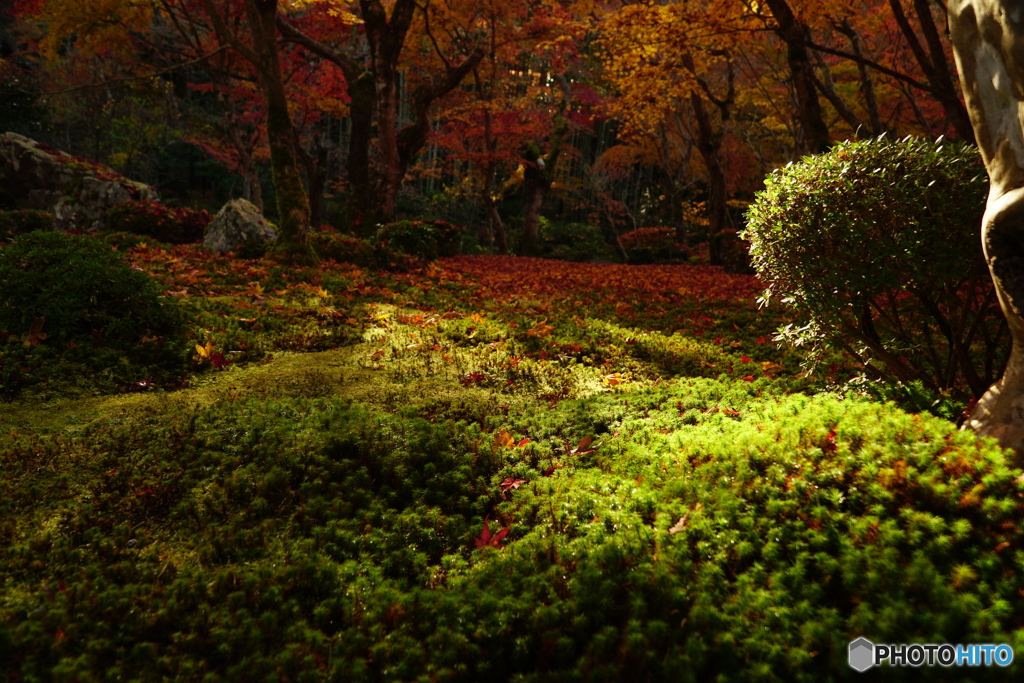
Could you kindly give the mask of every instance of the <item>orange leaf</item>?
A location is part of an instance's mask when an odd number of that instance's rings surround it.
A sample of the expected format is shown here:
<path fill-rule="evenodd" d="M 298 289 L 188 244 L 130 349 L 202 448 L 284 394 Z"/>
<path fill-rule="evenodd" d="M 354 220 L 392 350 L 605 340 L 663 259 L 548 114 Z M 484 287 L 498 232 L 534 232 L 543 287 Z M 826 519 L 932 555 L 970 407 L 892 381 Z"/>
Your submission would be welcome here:
<path fill-rule="evenodd" d="M 604 377 L 603 381 L 607 384 L 611 386 L 615 386 L 625 381 L 625 378 L 619 373 L 613 373 Z"/>
<path fill-rule="evenodd" d="M 544 337 L 549 335 L 553 331 L 554 327 L 546 324 L 547 317 L 534 325 L 534 327 L 527 331 L 527 334 L 538 337 Z"/>
<path fill-rule="evenodd" d="M 502 447 L 509 448 L 513 447 L 515 442 L 513 438 L 506 429 L 502 429 L 496 433 L 493 442 L 495 447 L 502 448 Z"/>

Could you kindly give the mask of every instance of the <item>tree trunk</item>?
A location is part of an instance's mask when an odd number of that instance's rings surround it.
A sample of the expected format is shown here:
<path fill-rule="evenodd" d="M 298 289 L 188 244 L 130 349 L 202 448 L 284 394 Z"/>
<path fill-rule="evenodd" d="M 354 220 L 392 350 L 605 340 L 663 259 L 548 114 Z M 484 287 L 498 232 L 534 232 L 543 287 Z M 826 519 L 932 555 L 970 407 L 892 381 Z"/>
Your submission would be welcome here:
<path fill-rule="evenodd" d="M 831 143 L 828 128 L 824 121 L 814 82 L 813 68 L 811 62 L 808 45 L 807 29 L 796 17 L 786 0 L 765 0 L 778 25 L 776 32 L 787 45 L 787 59 L 797 100 L 798 116 L 804 137 L 803 145 L 807 152 L 816 154 L 827 150 Z"/>
<path fill-rule="evenodd" d="M 352 213 L 351 224 L 360 233 L 369 234 L 377 222 L 370 214 L 370 147 L 372 136 L 372 125 L 376 99 L 372 74 L 364 71 L 357 79 L 348 82 L 348 92 L 351 98 L 350 109 L 351 130 L 348 156 L 346 167 L 351 198 Z"/>
<path fill-rule="evenodd" d="M 251 42 L 248 46 L 229 28 L 212 0 L 202 0 L 220 38 L 228 43 L 256 68 L 267 104 L 267 131 L 280 225 L 278 239 L 269 255 L 283 262 L 301 265 L 313 265 L 319 260 L 308 243 L 309 206 L 296 159 L 296 144 L 277 47 L 276 23 L 278 0 L 245 0 L 245 9 Z"/>
<path fill-rule="evenodd" d="M 416 10 L 415 0 L 396 0 L 389 18 L 381 0 L 359 0 L 366 35 L 369 46 L 375 86 L 379 164 L 372 192 L 374 218 L 382 223 L 394 220 L 398 190 L 402 180 L 397 123 L 398 119 L 398 91 L 397 68 L 402 47 Z"/>
<path fill-rule="evenodd" d="M 974 408 L 964 426 L 982 435 L 996 438 L 1002 446 L 1015 450 L 1019 462 L 1024 456 L 1024 294 L 1024 169 L 1024 131 L 1020 115 L 1024 108 L 1024 27 L 1017 16 L 1017 3 L 1006 0 L 950 0 L 948 7 L 949 26 L 957 65 L 971 121 L 990 179 L 991 185 L 981 231 L 983 248 L 999 301 L 1012 335 L 1012 351 L 1002 378 L 990 387 Z"/>
<path fill-rule="evenodd" d="M 933 90 L 933 94 L 941 104 L 947 117 L 961 139 L 975 144 L 975 133 L 970 116 L 958 96 L 947 60 L 943 43 L 932 16 L 930 0 L 912 0 L 928 49 L 921 45 L 903 10 L 901 0 L 889 0 L 895 18 L 917 61 Z"/>
<path fill-rule="evenodd" d="M 867 66 L 859 60 L 857 64 L 860 81 L 860 89 L 868 115 L 871 128 L 869 134 L 873 136 L 878 136 L 885 132 L 878 107 L 874 84 Z M 843 19 L 835 28 L 848 37 L 851 43 L 851 47 L 855 55 L 860 58 L 864 59 L 863 43 L 859 33 L 852 26 L 847 19 Z"/>
<path fill-rule="evenodd" d="M 698 137 L 697 146 L 708 172 L 708 218 L 709 222 L 708 229 L 710 265 L 724 265 L 721 250 L 721 245 L 718 235 L 726 225 L 727 199 L 726 177 L 719 154 L 721 136 L 715 134 L 710 116 L 700 95 L 692 93 L 691 100 L 698 128 Z"/>
<path fill-rule="evenodd" d="M 550 188 L 560 154 L 564 137 L 568 129 L 568 125 L 559 112 L 555 117 L 555 128 L 551 138 L 548 154 L 541 159 L 539 149 L 533 142 L 527 148 L 524 167 L 524 187 L 526 198 L 526 208 L 524 218 L 523 232 L 518 251 L 519 256 L 536 256 L 540 255 L 539 234 L 539 221 L 546 192 Z M 567 102 L 563 100 L 562 110 Z"/>
<path fill-rule="evenodd" d="M 496 158 L 497 138 L 492 135 L 492 118 L 489 108 L 485 108 L 484 113 L 485 129 L 484 136 L 488 156 L 484 171 L 484 177 L 481 192 L 481 197 L 487 213 L 488 229 L 488 234 L 499 254 L 506 254 L 508 250 L 507 241 L 503 223 L 497 208 L 497 202 L 494 193 L 494 181 L 497 164 Z"/>

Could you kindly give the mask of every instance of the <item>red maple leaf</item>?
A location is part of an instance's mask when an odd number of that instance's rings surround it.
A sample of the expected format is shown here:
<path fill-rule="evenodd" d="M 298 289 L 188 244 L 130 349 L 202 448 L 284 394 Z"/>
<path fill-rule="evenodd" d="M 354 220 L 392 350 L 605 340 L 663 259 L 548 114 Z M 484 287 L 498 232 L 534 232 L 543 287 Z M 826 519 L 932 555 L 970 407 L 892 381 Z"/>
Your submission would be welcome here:
<path fill-rule="evenodd" d="M 220 369 L 227 365 L 231 361 L 227 359 L 220 353 L 212 353 L 209 357 L 210 362 L 216 369 Z"/>
<path fill-rule="evenodd" d="M 489 516 L 485 516 L 483 521 L 482 530 L 480 536 L 474 539 L 476 548 L 490 547 L 499 548 L 505 547 L 502 541 L 509 531 L 509 526 L 492 535 L 488 525 L 489 520 Z"/>

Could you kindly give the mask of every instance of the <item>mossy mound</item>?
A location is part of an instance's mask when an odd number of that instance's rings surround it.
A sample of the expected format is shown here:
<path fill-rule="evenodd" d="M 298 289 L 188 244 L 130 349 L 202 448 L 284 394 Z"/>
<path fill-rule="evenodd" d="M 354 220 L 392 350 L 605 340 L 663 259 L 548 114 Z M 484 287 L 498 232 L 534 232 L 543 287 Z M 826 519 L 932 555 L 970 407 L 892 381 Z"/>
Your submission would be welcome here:
<path fill-rule="evenodd" d="M 91 238 L 58 232 L 38 231 L 19 236 L 0 251 L 0 336 L 0 386 L 9 392 L 52 376 L 64 376 L 76 369 L 84 373 L 109 372 L 111 380 L 132 381 L 156 374 L 164 375 L 181 371 L 185 350 L 186 318 L 173 301 L 162 295 L 158 286 L 148 275 L 130 267 L 112 247 Z"/>

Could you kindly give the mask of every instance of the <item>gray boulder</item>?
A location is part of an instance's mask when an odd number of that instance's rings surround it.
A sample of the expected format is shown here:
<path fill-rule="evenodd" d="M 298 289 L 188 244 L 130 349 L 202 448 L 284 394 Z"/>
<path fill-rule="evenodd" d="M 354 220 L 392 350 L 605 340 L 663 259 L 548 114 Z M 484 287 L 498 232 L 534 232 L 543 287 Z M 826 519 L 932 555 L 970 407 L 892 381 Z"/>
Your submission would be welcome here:
<path fill-rule="evenodd" d="M 233 199 L 224 205 L 207 227 L 204 236 L 204 245 L 217 252 L 232 250 L 244 241 L 251 240 L 273 243 L 277 239 L 278 233 L 276 227 L 267 221 L 255 205 L 245 199 Z"/>
<path fill-rule="evenodd" d="M 9 201 L 18 209 L 33 209 L 49 211 L 54 214 L 56 228 L 65 230 L 73 228 L 104 228 L 103 218 L 110 208 L 129 199 L 159 201 L 158 193 L 147 185 L 130 180 L 103 166 L 70 155 L 17 134 L 8 132 L 0 135 L 0 184 Z"/>

